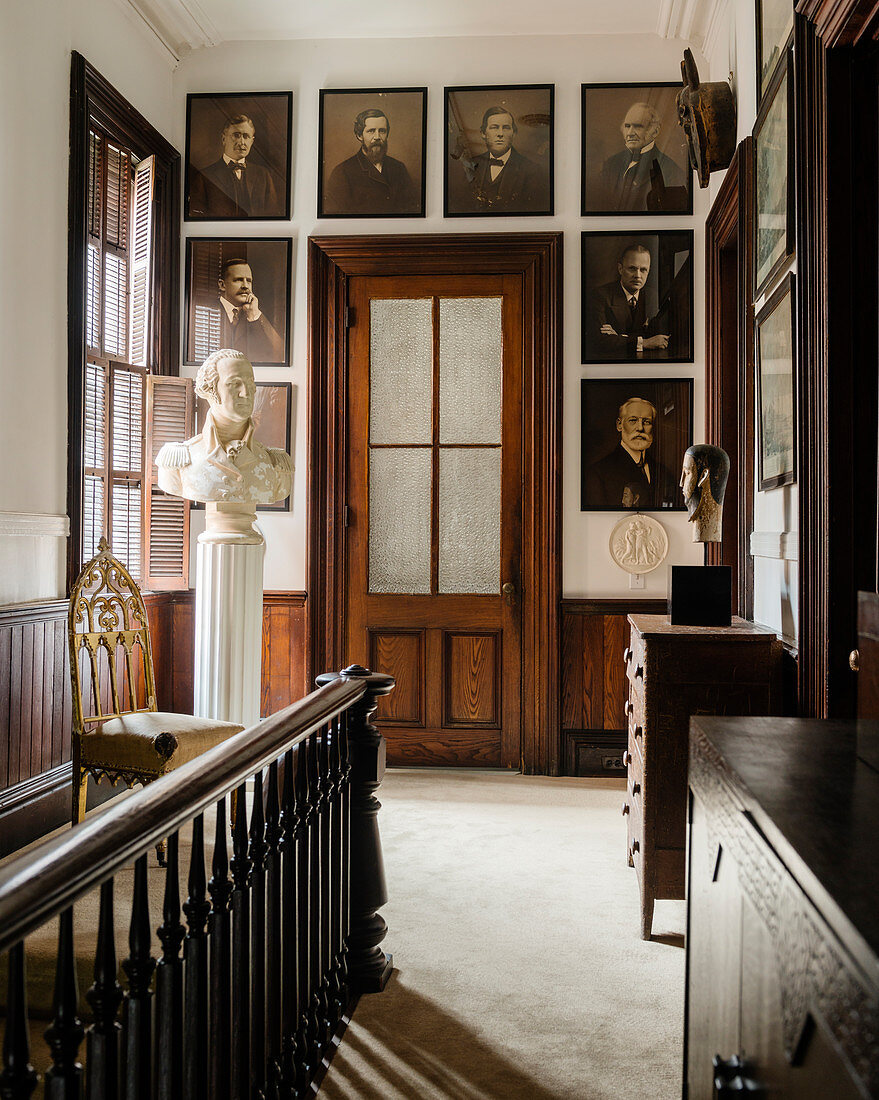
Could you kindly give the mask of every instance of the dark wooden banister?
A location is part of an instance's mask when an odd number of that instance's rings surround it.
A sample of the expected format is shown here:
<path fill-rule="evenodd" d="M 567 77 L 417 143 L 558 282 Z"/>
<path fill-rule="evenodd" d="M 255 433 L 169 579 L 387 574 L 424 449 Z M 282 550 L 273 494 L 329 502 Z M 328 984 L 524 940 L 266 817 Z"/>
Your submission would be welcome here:
<path fill-rule="evenodd" d="M 8 950 L 48 920 L 68 908 L 77 899 L 112 876 L 260 771 L 367 694 L 367 680 L 342 677 L 210 750 L 120 802 L 14 860 L 0 870 L 0 952 Z"/>

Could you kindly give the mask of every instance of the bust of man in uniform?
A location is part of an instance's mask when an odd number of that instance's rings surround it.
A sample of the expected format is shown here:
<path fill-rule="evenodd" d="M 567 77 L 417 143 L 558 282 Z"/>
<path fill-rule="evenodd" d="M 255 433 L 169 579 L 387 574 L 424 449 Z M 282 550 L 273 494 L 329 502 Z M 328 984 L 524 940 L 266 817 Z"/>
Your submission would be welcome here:
<path fill-rule="evenodd" d="M 688 511 L 688 521 L 693 523 L 692 542 L 721 542 L 722 508 L 730 467 L 729 455 L 721 448 L 706 444 L 699 444 L 689 447 L 685 452 L 680 484 Z"/>
<path fill-rule="evenodd" d="M 251 363 L 243 353 L 226 347 L 211 354 L 198 370 L 195 381 L 195 394 L 208 400 L 209 406 L 202 432 L 186 441 L 165 443 L 156 458 L 159 486 L 167 493 L 187 499 L 220 506 L 222 510 L 254 514 L 256 505 L 273 503 L 288 496 L 291 490 L 292 468 L 290 457 L 284 450 L 265 447 L 255 439 L 252 417 L 256 387 Z"/>

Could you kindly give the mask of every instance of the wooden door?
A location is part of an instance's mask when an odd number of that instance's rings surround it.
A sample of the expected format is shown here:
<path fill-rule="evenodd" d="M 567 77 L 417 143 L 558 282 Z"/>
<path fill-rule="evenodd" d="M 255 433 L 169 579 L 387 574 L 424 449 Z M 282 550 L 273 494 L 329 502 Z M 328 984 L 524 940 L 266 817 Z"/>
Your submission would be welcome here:
<path fill-rule="evenodd" d="M 349 284 L 347 587 L 346 659 L 395 676 L 398 685 L 377 712 L 391 764 L 519 767 L 520 759 L 522 472 L 522 279 L 515 275 L 353 277 Z"/>

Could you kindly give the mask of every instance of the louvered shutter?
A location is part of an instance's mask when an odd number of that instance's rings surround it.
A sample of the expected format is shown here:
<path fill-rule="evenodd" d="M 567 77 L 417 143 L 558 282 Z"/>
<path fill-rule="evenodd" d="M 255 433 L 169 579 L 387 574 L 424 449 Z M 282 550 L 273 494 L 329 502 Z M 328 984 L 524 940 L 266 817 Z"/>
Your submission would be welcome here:
<path fill-rule="evenodd" d="M 152 590 L 186 590 L 189 586 L 189 501 L 165 494 L 158 486 L 155 458 L 164 443 L 185 440 L 194 435 L 194 387 L 191 379 L 157 376 L 148 376 L 147 381 L 147 437 L 145 482 L 147 486 L 146 501 L 146 530 L 147 534 L 145 586 Z"/>
<path fill-rule="evenodd" d="M 144 370 L 113 362 L 110 375 L 110 422 L 109 429 L 111 478 L 109 508 L 109 539 L 113 552 L 126 566 L 138 582 L 142 580 L 143 566 L 142 515 L 144 438 Z"/>
<path fill-rule="evenodd" d="M 147 361 L 150 336 L 151 310 L 150 279 L 153 230 L 153 190 L 155 157 L 147 157 L 138 164 L 135 170 L 132 229 L 130 257 L 131 264 L 130 333 L 130 363 L 143 366 L 152 366 Z"/>

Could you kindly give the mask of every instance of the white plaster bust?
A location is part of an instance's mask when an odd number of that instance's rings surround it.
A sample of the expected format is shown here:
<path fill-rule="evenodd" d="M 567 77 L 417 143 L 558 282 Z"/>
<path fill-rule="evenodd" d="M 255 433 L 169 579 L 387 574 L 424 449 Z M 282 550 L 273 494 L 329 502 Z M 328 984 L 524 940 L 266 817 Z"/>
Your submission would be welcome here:
<path fill-rule="evenodd" d="M 283 450 L 265 447 L 255 439 L 252 419 L 255 389 L 252 365 L 243 353 L 230 349 L 221 349 L 209 356 L 198 370 L 195 383 L 196 394 L 208 400 L 210 406 L 201 433 L 183 442 L 169 442 L 163 446 L 156 458 L 159 486 L 170 494 L 194 501 L 249 505 L 273 503 L 288 496 L 291 490 L 292 464 L 289 455 Z"/>
<path fill-rule="evenodd" d="M 685 452 L 680 484 L 688 511 L 688 521 L 693 524 L 692 542 L 721 542 L 722 508 L 730 467 L 729 455 L 721 448 L 706 444 L 698 444 L 690 447 Z"/>

